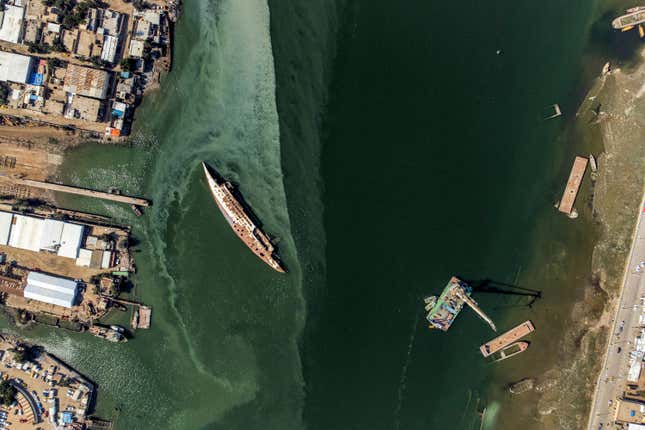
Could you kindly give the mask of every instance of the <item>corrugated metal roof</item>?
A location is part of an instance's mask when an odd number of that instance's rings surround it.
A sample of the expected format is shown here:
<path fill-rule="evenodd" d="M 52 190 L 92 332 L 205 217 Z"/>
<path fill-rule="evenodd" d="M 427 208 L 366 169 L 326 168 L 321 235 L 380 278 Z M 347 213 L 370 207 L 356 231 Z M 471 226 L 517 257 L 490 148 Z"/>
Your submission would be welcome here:
<path fill-rule="evenodd" d="M 53 276 L 38 272 L 30 272 L 27 278 L 27 285 L 24 290 L 24 296 L 27 298 L 65 307 L 72 307 L 77 291 L 77 283 L 68 279 Z"/>
<path fill-rule="evenodd" d="M 2 22 L 0 28 L 0 40 L 1 40 L 13 43 L 19 43 L 22 35 L 22 26 L 24 15 L 24 8 L 16 5 L 4 4 L 4 11 Z"/>
<path fill-rule="evenodd" d="M 102 269 L 106 269 L 110 267 L 111 260 L 112 256 L 112 251 L 104 251 L 103 254 L 101 263 L 101 267 Z"/>
<path fill-rule="evenodd" d="M 90 250 L 81 248 L 79 251 L 79 255 L 77 259 L 76 260 L 76 264 L 77 266 L 86 267 L 90 267 L 91 258 L 92 256 L 92 251 Z"/>
<path fill-rule="evenodd" d="M 13 214 L 6 212 L 0 212 L 0 245 L 7 245 L 9 241 L 10 232 L 12 226 Z"/>
<path fill-rule="evenodd" d="M 63 257 L 72 258 L 76 259 L 78 256 L 78 251 L 80 247 L 84 231 L 84 227 L 80 225 L 68 223 L 65 223 L 62 232 L 60 247 L 57 254 Z"/>
<path fill-rule="evenodd" d="M 107 71 L 80 66 L 70 63 L 67 67 L 64 82 L 64 90 L 71 93 L 101 99 L 106 98 L 108 88 L 110 79 Z"/>
<path fill-rule="evenodd" d="M 32 67 L 32 57 L 12 53 L 3 51 L 0 51 L 0 81 L 9 81 L 19 83 L 27 83 Z"/>
<path fill-rule="evenodd" d="M 39 287 L 27 285 L 24 290 L 24 298 L 31 299 L 51 304 L 69 308 L 73 306 L 74 296 L 67 294 Z"/>
<path fill-rule="evenodd" d="M 40 251 L 40 240 L 44 224 L 41 219 L 15 214 L 13 218 L 13 223 L 10 234 L 9 245 L 10 246 L 33 251 Z"/>
<path fill-rule="evenodd" d="M 65 223 L 63 221 L 51 219 L 46 219 L 44 222 L 43 229 L 40 241 L 40 249 L 47 250 L 47 251 L 56 252 L 59 246 L 60 246 L 61 238 L 64 226 Z"/>
<path fill-rule="evenodd" d="M 27 280 L 27 284 L 50 289 L 69 294 L 75 294 L 77 284 L 75 281 L 38 272 L 33 271 L 28 274 Z"/>

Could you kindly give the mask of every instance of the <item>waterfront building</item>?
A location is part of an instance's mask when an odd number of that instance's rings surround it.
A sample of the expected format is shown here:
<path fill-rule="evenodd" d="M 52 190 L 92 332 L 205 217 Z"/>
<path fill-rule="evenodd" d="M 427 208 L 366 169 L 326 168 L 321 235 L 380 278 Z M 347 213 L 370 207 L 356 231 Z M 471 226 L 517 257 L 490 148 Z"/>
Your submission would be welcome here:
<path fill-rule="evenodd" d="M 52 219 L 46 219 L 5 212 L 0 212 L 0 244 L 36 252 L 44 251 L 54 253 L 61 257 L 76 259 L 84 236 L 84 226 Z"/>
<path fill-rule="evenodd" d="M 38 272 L 31 271 L 27 278 L 27 284 L 24 290 L 24 298 L 36 300 L 50 304 L 71 308 L 74 304 L 77 292 L 77 283 L 71 280 L 53 276 Z"/>

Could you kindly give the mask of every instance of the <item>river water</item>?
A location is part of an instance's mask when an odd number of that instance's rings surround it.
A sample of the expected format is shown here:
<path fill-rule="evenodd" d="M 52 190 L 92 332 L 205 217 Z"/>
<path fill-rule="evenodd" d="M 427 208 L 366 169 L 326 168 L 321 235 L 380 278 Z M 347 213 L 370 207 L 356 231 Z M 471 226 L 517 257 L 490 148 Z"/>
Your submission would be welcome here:
<path fill-rule="evenodd" d="M 537 398 L 510 399 L 502 388 L 508 382 L 526 376 L 539 376 L 555 366 L 572 305 L 587 285 L 593 235 L 584 193 L 578 203 L 581 219 L 575 223 L 554 213 L 552 205 L 559 197 L 574 153 L 587 150 L 565 126 L 579 102 L 582 60 L 598 4 L 590 0 L 465 2 L 357 0 L 290 2 L 259 0 L 188 0 L 177 33 L 175 67 L 163 83 L 161 93 L 149 96 L 137 114 L 131 148 L 91 145 L 69 152 L 60 180 L 148 196 L 155 204 L 138 220 L 127 207 L 60 196 L 60 204 L 108 214 L 135 227 L 138 269 L 132 295 L 154 307 L 153 327 L 125 345 L 107 345 L 99 340 L 40 327 L 21 333 L 69 361 L 99 384 L 99 414 L 118 417 L 118 429 L 403 429 L 480 429 L 480 411 L 487 407 L 485 428 L 536 428 Z M 530 317 L 539 329 L 528 352 L 495 367 L 484 363 L 477 348 L 494 333 L 467 308 L 448 333 L 430 332 L 424 323 L 423 296 L 439 293 L 452 274 L 495 289 L 474 296 L 504 330 Z M 270 271 L 233 236 L 210 197 L 199 166 L 204 159 L 236 183 L 278 245 L 289 272 L 285 277 Z M 543 107 L 559 102 L 566 118 L 543 122 Z M 113 321 L 128 321 L 122 313 Z"/>

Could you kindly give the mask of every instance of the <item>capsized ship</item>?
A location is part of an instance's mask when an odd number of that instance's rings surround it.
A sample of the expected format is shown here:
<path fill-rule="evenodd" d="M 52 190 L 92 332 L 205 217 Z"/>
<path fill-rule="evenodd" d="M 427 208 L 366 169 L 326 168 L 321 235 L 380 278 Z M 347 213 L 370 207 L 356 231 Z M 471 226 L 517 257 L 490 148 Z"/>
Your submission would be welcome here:
<path fill-rule="evenodd" d="M 268 236 L 255 224 L 238 198 L 233 192 L 233 186 L 230 182 L 221 180 L 215 171 L 211 171 L 211 168 L 202 162 L 203 169 L 215 201 L 221 212 L 235 233 L 253 253 L 272 268 L 278 272 L 285 273 L 285 270 L 276 253 L 275 249 Z"/>
<path fill-rule="evenodd" d="M 494 331 L 496 331 L 496 327 L 494 323 L 479 307 L 476 301 L 471 298 L 472 291 L 472 287 L 465 282 L 454 276 L 453 275 L 448 283 L 439 297 L 433 296 L 425 298 L 425 309 L 428 313 L 426 317 L 431 329 L 439 329 L 446 332 L 450 327 L 465 304 L 469 306 L 483 319 L 487 322 Z"/>

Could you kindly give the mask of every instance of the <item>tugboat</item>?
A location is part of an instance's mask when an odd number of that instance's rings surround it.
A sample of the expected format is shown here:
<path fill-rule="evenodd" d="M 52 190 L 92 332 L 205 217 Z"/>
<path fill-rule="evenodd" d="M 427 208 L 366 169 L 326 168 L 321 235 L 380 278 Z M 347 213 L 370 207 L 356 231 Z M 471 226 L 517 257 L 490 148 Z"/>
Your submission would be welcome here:
<path fill-rule="evenodd" d="M 102 339 L 107 340 L 111 342 L 119 343 L 128 342 L 124 335 L 120 332 L 111 328 L 93 325 L 88 329 L 89 333 L 93 335 Z"/>

